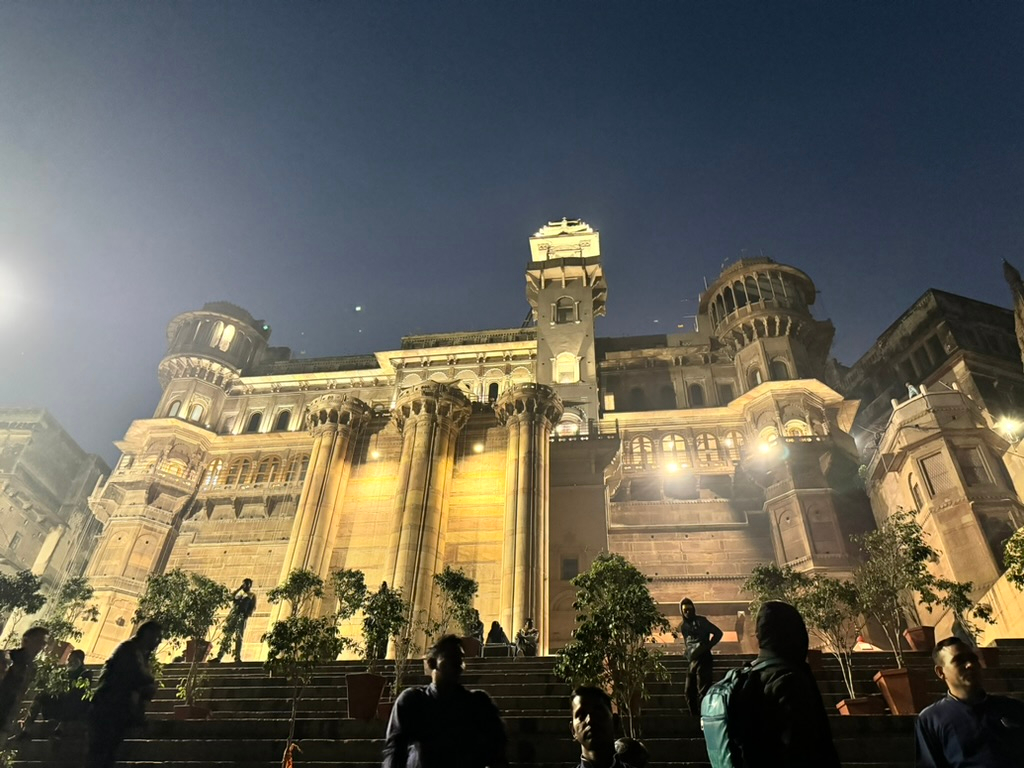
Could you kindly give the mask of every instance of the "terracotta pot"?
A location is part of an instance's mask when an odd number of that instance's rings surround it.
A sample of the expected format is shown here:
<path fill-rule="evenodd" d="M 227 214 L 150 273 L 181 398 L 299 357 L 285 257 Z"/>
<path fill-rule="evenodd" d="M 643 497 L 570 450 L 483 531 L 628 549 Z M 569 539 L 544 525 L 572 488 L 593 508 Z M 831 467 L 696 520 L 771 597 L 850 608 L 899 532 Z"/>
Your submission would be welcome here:
<path fill-rule="evenodd" d="M 386 681 L 383 676 L 369 673 L 346 674 L 346 680 L 348 704 L 348 717 L 352 719 L 367 720 L 373 720 L 377 715 L 377 711 Z"/>
<path fill-rule="evenodd" d="M 931 626 L 921 626 L 917 627 L 911 627 L 904 631 L 903 635 L 912 650 L 930 652 L 934 649 L 935 643 L 935 629 Z"/>
<path fill-rule="evenodd" d="M 806 661 L 812 672 L 816 673 L 822 671 L 823 652 L 819 649 L 809 649 L 807 653 Z"/>
<path fill-rule="evenodd" d="M 51 645 L 50 654 L 58 664 L 66 664 L 69 657 L 74 648 L 74 646 L 69 642 L 56 642 Z"/>
<path fill-rule="evenodd" d="M 984 668 L 1000 667 L 1000 655 L 999 648 L 992 646 L 975 648 L 983 669 Z"/>
<path fill-rule="evenodd" d="M 211 711 L 209 708 L 195 705 L 180 704 L 173 707 L 173 716 L 175 720 L 205 720 L 209 718 Z"/>
<path fill-rule="evenodd" d="M 386 722 L 390 720 L 391 713 L 394 705 L 394 701 L 387 701 L 385 702 L 380 702 L 377 706 L 377 710 L 376 715 L 377 719 Z"/>
<path fill-rule="evenodd" d="M 187 641 L 184 656 L 184 661 L 190 664 L 193 660 L 200 662 L 204 661 L 208 654 L 212 645 L 210 642 L 192 639 Z"/>
<path fill-rule="evenodd" d="M 481 654 L 482 645 L 478 639 L 473 637 L 462 637 L 460 640 L 464 653 L 464 657 L 479 657 Z"/>
<path fill-rule="evenodd" d="M 843 715 L 875 715 L 884 714 L 884 704 L 881 698 L 877 696 L 869 696 L 842 700 L 836 705 L 836 709 Z"/>
<path fill-rule="evenodd" d="M 875 674 L 873 678 L 893 715 L 908 715 L 917 714 L 928 702 L 924 681 L 918 671 L 901 668 L 895 669 L 882 670 Z"/>

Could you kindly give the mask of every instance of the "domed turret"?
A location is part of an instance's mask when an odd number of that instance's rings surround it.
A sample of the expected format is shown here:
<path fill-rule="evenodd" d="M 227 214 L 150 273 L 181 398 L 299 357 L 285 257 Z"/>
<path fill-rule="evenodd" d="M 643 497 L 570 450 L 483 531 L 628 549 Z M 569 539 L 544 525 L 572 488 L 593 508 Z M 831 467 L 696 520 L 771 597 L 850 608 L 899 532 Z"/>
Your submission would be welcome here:
<path fill-rule="evenodd" d="M 810 278 L 801 270 L 763 258 L 741 260 L 727 267 L 701 298 L 700 312 L 710 319 L 712 330 L 719 341 L 735 350 L 740 382 L 748 389 L 767 381 L 820 376 L 834 333 L 832 322 L 813 319 L 809 308 L 815 301 L 816 289 Z"/>

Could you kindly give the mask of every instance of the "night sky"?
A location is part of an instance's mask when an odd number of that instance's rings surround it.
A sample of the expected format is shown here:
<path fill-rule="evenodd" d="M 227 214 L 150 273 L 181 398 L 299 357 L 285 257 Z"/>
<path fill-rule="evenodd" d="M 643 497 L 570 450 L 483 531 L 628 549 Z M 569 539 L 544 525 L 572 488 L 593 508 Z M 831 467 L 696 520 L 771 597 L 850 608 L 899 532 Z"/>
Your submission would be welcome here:
<path fill-rule="evenodd" d="M 600 231 L 610 301 L 601 336 L 672 332 L 693 313 L 702 284 L 743 254 L 769 256 L 807 270 L 820 290 L 817 314 L 835 321 L 837 358 L 850 364 L 930 286 L 1008 306 L 999 260 L 1024 261 L 1024 3 L 996 3 L 465 2 L 5 2 L 0 3 L 0 405 L 46 406 L 82 446 L 111 462 L 131 419 L 150 417 L 159 395 L 156 371 L 170 318 L 212 300 L 231 300 L 272 324 L 272 342 L 311 357 L 397 348 L 403 334 L 519 326 L 528 311 L 523 288 L 529 236 L 551 218 L 580 217 Z"/>

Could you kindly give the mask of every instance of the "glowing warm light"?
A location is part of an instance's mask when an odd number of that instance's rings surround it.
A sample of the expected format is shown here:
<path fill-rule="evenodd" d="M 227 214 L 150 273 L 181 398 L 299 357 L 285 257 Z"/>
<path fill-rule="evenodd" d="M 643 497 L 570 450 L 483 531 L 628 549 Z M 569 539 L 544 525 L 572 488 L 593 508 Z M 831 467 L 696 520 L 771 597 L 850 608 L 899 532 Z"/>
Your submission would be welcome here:
<path fill-rule="evenodd" d="M 758 446 L 759 453 L 766 454 L 771 450 L 771 445 L 766 442 L 761 442 Z"/>
<path fill-rule="evenodd" d="M 997 425 L 1000 430 L 1001 431 L 1007 434 L 1014 435 L 1018 433 L 1024 425 L 1019 421 L 1008 417 L 1004 417 L 999 421 Z"/>
<path fill-rule="evenodd" d="M 666 465 L 666 471 L 672 473 L 677 472 L 680 467 L 676 462 L 671 462 Z"/>
<path fill-rule="evenodd" d="M 724 443 L 727 448 L 731 448 L 734 447 L 735 441 L 731 438 L 725 438 Z"/>
<path fill-rule="evenodd" d="M 473 445 L 473 451 L 478 454 L 484 452 L 484 447 L 483 443 L 478 442 Z"/>
<path fill-rule="evenodd" d="M 371 458 L 375 460 L 379 459 L 381 454 L 378 450 L 373 450 L 371 453 Z"/>

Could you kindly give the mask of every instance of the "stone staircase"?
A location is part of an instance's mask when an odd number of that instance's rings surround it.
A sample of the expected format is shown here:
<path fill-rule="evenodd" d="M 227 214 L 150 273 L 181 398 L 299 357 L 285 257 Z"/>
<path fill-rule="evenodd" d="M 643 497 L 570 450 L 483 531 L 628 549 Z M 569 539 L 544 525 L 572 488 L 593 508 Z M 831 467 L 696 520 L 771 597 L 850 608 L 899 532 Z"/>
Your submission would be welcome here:
<path fill-rule="evenodd" d="M 288 687 L 284 680 L 268 678 L 259 663 L 205 665 L 208 683 L 202 703 L 214 711 L 207 721 L 176 721 L 172 716 L 175 683 L 184 675 L 185 665 L 167 665 L 164 687 L 150 707 L 150 720 L 144 733 L 135 733 L 122 745 L 120 766 L 163 766 L 170 768 L 213 768 L 230 765 L 251 768 L 276 768 L 288 733 Z M 553 658 L 511 659 L 467 659 L 466 686 L 486 690 L 501 710 L 509 735 L 508 759 L 513 766 L 568 766 L 578 764 L 579 750 L 570 738 L 568 687 L 552 675 Z M 296 768 L 368 768 L 379 765 L 386 723 L 347 720 L 345 673 L 363 670 L 353 662 L 338 662 L 320 667 L 299 703 L 296 733 L 302 752 L 296 755 Z M 686 714 L 682 688 L 686 670 L 685 659 L 669 655 L 664 659 L 672 679 L 653 684 L 642 715 L 642 737 L 651 752 L 651 768 L 708 767 L 698 724 Z M 847 768 L 912 768 L 914 761 L 914 717 L 885 715 L 842 717 L 832 710 L 831 726 L 840 756 Z M 73 768 L 83 764 L 84 729 L 70 724 L 61 739 L 48 738 L 46 725 L 37 729 L 35 738 L 18 743 L 17 768 Z M 1000 668 L 987 671 L 986 679 L 989 690 L 1024 698 L 1024 647 L 1002 648 Z M 871 677 L 876 670 L 893 666 L 891 653 L 863 653 L 855 657 L 855 674 L 860 696 L 877 692 Z M 827 656 L 817 677 L 828 708 L 847 695 L 836 663 Z M 939 699 L 946 691 L 932 674 L 930 657 L 913 652 L 906 657 L 909 667 L 926 677 L 930 699 Z M 718 674 L 751 658 L 744 655 L 724 654 L 715 657 Z"/>

